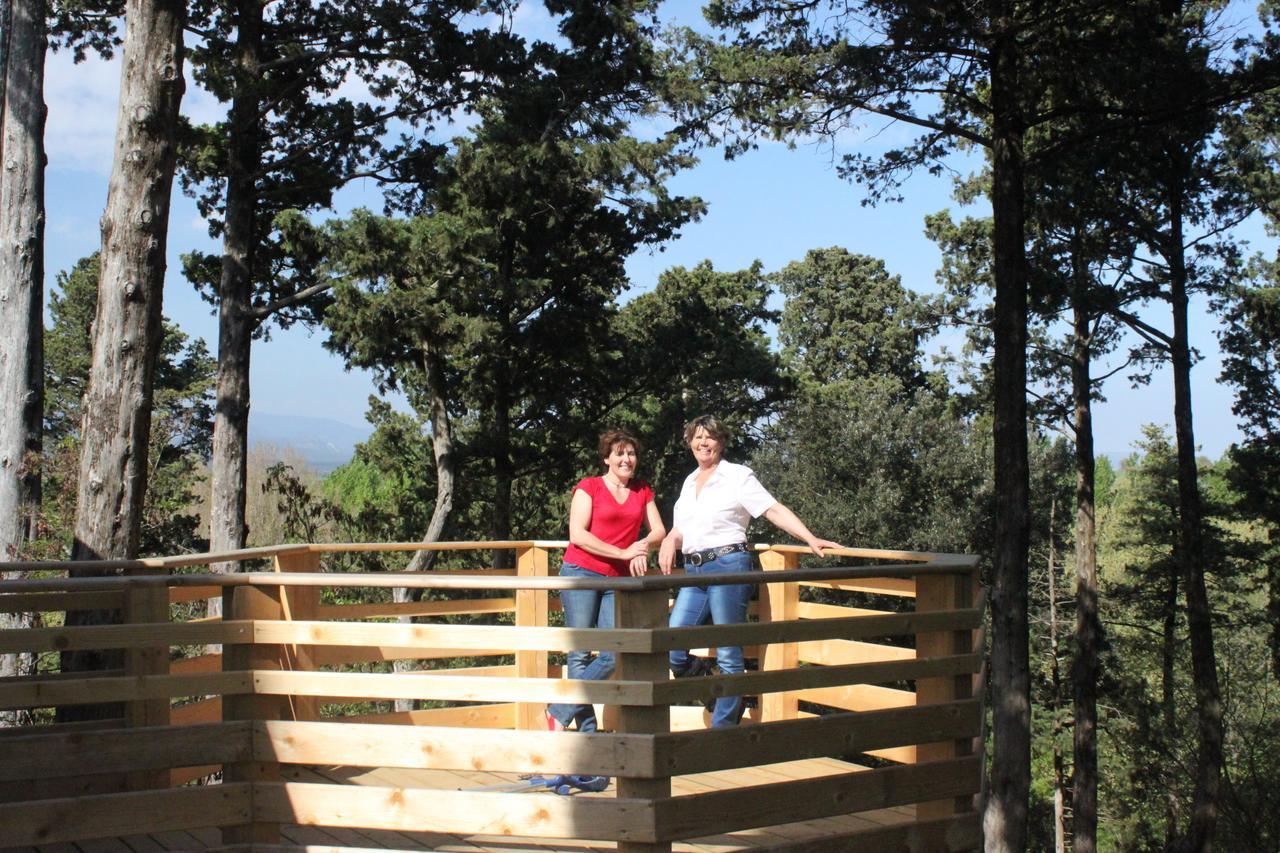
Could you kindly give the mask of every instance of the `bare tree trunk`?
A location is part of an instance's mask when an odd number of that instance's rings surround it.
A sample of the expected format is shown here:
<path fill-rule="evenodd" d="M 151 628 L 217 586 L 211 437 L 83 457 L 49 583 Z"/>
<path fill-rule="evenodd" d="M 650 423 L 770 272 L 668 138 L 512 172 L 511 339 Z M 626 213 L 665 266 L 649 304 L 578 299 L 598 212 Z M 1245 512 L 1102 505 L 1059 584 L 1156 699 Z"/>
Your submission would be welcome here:
<path fill-rule="evenodd" d="M 43 83 L 46 47 L 44 0 L 5 0 L 0 13 L 0 195 L 0 306 L 0 423 L 0 560 L 17 560 L 22 544 L 34 534 L 34 524 L 40 501 L 40 468 L 43 404 L 43 367 L 44 129 L 46 112 L 43 100 Z M 0 655 L 0 678 L 18 676 L 30 663 L 15 653 Z M 29 623 L 24 614 L 0 614 L 0 629 L 21 628 Z M 20 717 L 15 711 L 0 713 L 0 726 L 16 724 Z M 15 573 L 4 573 L 5 579 L 19 576 Z"/>
<path fill-rule="evenodd" d="M 238 80 L 230 114 L 230 131 L 224 241 L 219 296 L 219 331 L 218 374 L 211 467 L 210 547 L 214 552 L 244 548 L 247 537 L 245 522 L 251 343 L 257 321 L 251 309 L 256 202 L 255 176 L 260 166 L 261 149 L 258 86 L 262 23 L 264 5 L 254 0 L 237 2 L 236 72 Z M 224 573 L 236 570 L 236 562 L 212 564 L 211 570 Z M 217 601 L 210 601 L 211 615 L 220 613 Z"/>
<path fill-rule="evenodd" d="M 1177 708 L 1175 696 L 1176 639 L 1178 583 L 1178 577 L 1175 570 L 1168 575 L 1162 610 L 1161 671 L 1161 721 L 1160 752 L 1164 755 L 1169 754 L 1169 745 L 1174 741 L 1177 722 Z M 1179 809 L 1176 794 L 1173 786 L 1169 784 L 1166 788 L 1165 819 L 1165 849 L 1174 849 L 1178 835 Z"/>
<path fill-rule="evenodd" d="M 990 671 L 993 712 L 993 755 L 990 792 L 984 812 L 985 846 L 988 853 L 1021 853 L 1027 845 L 1031 742 L 1028 603 L 1029 485 L 1026 385 L 1027 294 L 1025 277 L 1023 120 L 1017 102 L 1019 58 L 1010 3 L 992 3 L 993 30 L 997 33 L 991 46 L 992 148 L 993 188 L 992 193 L 995 296 L 993 312 L 995 535 L 991 585 L 992 643 Z"/>
<path fill-rule="evenodd" d="M 161 316 L 168 218 L 175 165 L 175 135 L 183 89 L 183 29 L 185 4 L 176 0 L 128 0 L 114 161 L 102 226 L 101 267 L 90 376 L 85 395 L 73 560 L 136 557 L 146 479 L 154 371 L 161 341 Z M 63 670 L 102 669 L 112 664 L 102 653 L 64 653 Z M 59 720 L 104 716 L 113 710 L 82 707 L 59 710 Z M 67 624 L 99 624 L 110 615 L 99 611 L 68 612 Z"/>
<path fill-rule="evenodd" d="M 1075 559 L 1076 573 L 1076 609 L 1075 652 L 1072 674 L 1074 700 L 1072 836 L 1074 853 L 1095 853 L 1097 846 L 1097 689 L 1102 630 L 1099 613 L 1096 541 L 1096 471 L 1091 408 L 1091 368 L 1092 350 L 1091 309 L 1088 296 L 1091 283 L 1077 250 L 1074 270 L 1072 380 L 1076 481 Z"/>
<path fill-rule="evenodd" d="M 1061 683 L 1059 663 L 1058 624 L 1057 609 L 1055 527 L 1056 499 L 1052 499 L 1050 508 L 1048 565 L 1049 621 L 1051 696 L 1050 712 L 1053 720 L 1053 757 L 1054 825 L 1055 853 L 1066 853 L 1066 819 L 1064 755 L 1061 746 L 1062 733 Z"/>
<path fill-rule="evenodd" d="M 1179 188 L 1170 195 L 1169 271 L 1173 329 L 1171 350 L 1175 400 L 1174 410 L 1179 498 L 1179 556 L 1185 596 L 1197 713 L 1197 754 L 1193 811 L 1184 846 L 1188 853 L 1211 853 L 1218 815 L 1223 757 L 1223 712 L 1216 662 L 1211 611 L 1205 580 L 1205 553 L 1202 546 L 1203 514 L 1199 491 L 1191 401 L 1190 373 L 1192 364 L 1188 328 L 1187 274 L 1183 252 L 1183 197 Z"/>
<path fill-rule="evenodd" d="M 422 539 L 423 544 L 440 541 L 452 507 L 455 481 L 455 459 L 451 426 L 447 405 L 448 398 L 444 377 L 444 362 L 438 347 L 434 342 L 426 342 L 423 347 L 422 369 L 431 403 L 431 425 L 437 482 L 436 499 L 428 528 Z M 437 551 L 418 551 L 405 570 L 410 572 L 428 570 L 437 556 Z M 395 587 L 392 598 L 396 603 L 416 600 L 421 591 Z M 396 711 L 413 711 L 414 699 L 396 700 Z M 396 672 L 411 671 L 414 667 L 407 661 L 396 660 L 393 665 Z M 412 623 L 413 617 L 399 617 L 402 623 Z"/>

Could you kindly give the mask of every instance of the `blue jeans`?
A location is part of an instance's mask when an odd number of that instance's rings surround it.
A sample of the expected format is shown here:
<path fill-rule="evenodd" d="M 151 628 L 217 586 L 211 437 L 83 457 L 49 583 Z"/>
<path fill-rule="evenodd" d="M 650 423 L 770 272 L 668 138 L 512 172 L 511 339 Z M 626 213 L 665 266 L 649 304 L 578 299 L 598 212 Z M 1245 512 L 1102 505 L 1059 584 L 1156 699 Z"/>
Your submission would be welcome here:
<path fill-rule="evenodd" d="M 719 625 L 745 622 L 753 585 L 721 585 L 717 586 L 691 586 L 680 589 L 670 615 L 670 627 L 695 626 L 706 622 L 709 616 L 713 624 Z M 686 574 L 692 576 L 752 571 L 750 554 L 736 551 L 696 567 L 685 563 Z M 712 728 L 736 726 L 742 714 L 742 696 L 724 696 L 716 699 L 712 717 Z M 718 668 L 725 674 L 740 674 L 745 670 L 741 646 L 718 646 L 716 655 Z M 669 653 L 670 668 L 677 677 L 685 674 L 691 663 L 688 650 L 674 650 Z"/>
<path fill-rule="evenodd" d="M 575 628 L 614 628 L 614 591 L 567 589 L 559 591 L 566 627 Z M 588 650 L 575 650 L 568 653 L 567 678 L 584 680 L 607 680 L 615 670 L 616 662 L 613 652 L 601 652 L 594 656 Z M 567 728 L 574 722 L 579 732 L 594 732 L 598 728 L 593 705 L 557 703 L 548 706 L 548 712 Z M 601 578 L 605 576 L 574 564 L 562 563 L 559 577 Z"/>

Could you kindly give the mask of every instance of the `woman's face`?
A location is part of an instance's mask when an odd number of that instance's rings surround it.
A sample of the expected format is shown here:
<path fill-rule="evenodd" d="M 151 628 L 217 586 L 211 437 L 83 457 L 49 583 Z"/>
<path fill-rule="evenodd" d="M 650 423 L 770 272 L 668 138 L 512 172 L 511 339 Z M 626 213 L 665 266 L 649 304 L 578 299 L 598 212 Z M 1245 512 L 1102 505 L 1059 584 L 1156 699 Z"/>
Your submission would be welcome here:
<path fill-rule="evenodd" d="M 608 472 L 621 482 L 626 482 L 634 475 L 638 460 L 637 452 L 634 446 L 626 442 L 617 442 L 612 446 L 609 456 L 604 459 Z"/>
<path fill-rule="evenodd" d="M 723 447 L 722 443 L 714 437 L 703 427 L 698 427 L 690 441 L 689 445 L 694 458 L 700 466 L 707 466 L 717 463 L 720 459 Z"/>

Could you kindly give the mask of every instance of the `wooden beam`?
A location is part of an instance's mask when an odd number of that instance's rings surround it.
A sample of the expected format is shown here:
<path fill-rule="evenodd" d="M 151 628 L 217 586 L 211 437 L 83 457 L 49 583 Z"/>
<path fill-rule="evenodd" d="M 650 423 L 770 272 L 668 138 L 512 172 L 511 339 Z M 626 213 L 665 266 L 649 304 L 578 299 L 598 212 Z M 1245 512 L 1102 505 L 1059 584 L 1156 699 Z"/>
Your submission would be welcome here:
<path fill-rule="evenodd" d="M 62 681 L 7 684 L 0 687 L 0 709 L 32 708 L 91 703 L 122 702 L 148 698 L 244 694 L 253 692 L 253 678 L 250 672 L 224 672 L 218 673 L 139 677 L 78 678 Z"/>
<path fill-rule="evenodd" d="M 58 651 L 92 649 L 140 648 L 158 645 L 206 645 L 212 643 L 242 643 L 251 640 L 253 625 L 247 621 L 215 622 L 128 624 L 74 627 L 37 628 L 0 630 L 0 653 L 11 653 L 28 651 Z"/>
<path fill-rule="evenodd" d="M 505 633 L 518 632 L 522 638 L 552 641 L 552 636 L 547 632 L 563 632 L 573 635 L 574 639 L 564 646 L 550 645 L 546 642 L 538 642 L 532 646 L 498 643 L 500 647 L 516 648 L 515 663 L 518 677 L 530 680 L 547 678 L 548 664 L 548 650 L 568 651 L 581 648 L 612 651 L 611 638 L 591 639 L 582 635 L 590 633 L 616 635 L 613 630 L 547 629 L 549 593 L 545 590 L 521 589 L 516 592 L 515 628 L 505 629 Z M 547 548 L 536 546 L 518 548 L 517 555 L 517 573 L 521 579 L 546 579 L 549 574 L 549 557 Z M 525 730 L 537 730 L 545 727 L 543 703 L 536 701 L 536 697 L 509 697 L 516 700 L 516 727 Z M 646 643 L 648 637 L 640 637 Z"/>
<path fill-rule="evenodd" d="M 119 590 L 90 592 L 13 593 L 0 595 L 0 612 L 13 613 L 60 612 L 72 610 L 119 610 L 123 605 L 123 592 Z"/>
<path fill-rule="evenodd" d="M 981 664 L 981 655 L 965 654 L 915 660 L 880 662 L 822 667 L 807 667 L 776 672 L 748 672 L 736 675 L 721 675 L 671 681 L 654 686 L 655 701 L 666 704 L 676 704 L 727 695 L 755 695 L 774 691 L 799 690 L 859 683 L 880 684 L 919 678 L 973 674 Z"/>
<path fill-rule="evenodd" d="M 257 621 L 253 623 L 253 642 L 271 644 L 294 644 L 324 646 L 392 646 L 406 648 L 448 648 L 463 654 L 477 651 L 522 652 L 566 651 L 581 648 L 603 651 L 651 651 L 653 647 L 649 632 L 623 629 L 591 629 L 511 625 L 412 624 L 345 622 L 295 621 L 287 622 Z"/>
<path fill-rule="evenodd" d="M 877 685 L 857 684 L 851 685 L 803 690 L 798 693 L 800 700 L 851 711 L 863 711 L 916 706 L 916 694 L 912 691 L 885 687 Z"/>
<path fill-rule="evenodd" d="M 840 713 L 794 720 L 769 722 L 747 727 L 663 734 L 655 737 L 654 764 L 675 776 L 821 757 L 838 757 L 849 754 L 951 738 L 972 737 L 981 726 L 981 708 L 976 699 L 919 708 Z"/>
<path fill-rule="evenodd" d="M 668 623 L 668 596 L 665 590 L 648 590 L 641 592 L 620 592 L 615 595 L 615 624 L 623 629 L 653 630 Z M 670 732 L 670 709 L 665 705 L 623 702 L 618 710 L 618 728 L 625 735 L 665 736 Z M 664 775 L 655 775 L 651 766 L 648 773 L 619 773 L 616 783 L 619 801 L 633 799 L 650 803 L 671 796 L 671 776 L 658 765 L 656 769 Z M 668 656 L 665 651 L 656 650 L 648 653 L 629 652 L 618 655 L 616 676 L 621 680 L 658 683 L 668 680 Z M 653 814 L 650 814 L 644 837 L 619 839 L 618 853 L 671 853 L 671 844 L 654 836 Z"/>
<path fill-rule="evenodd" d="M 980 771 L 978 756 L 952 760 L 899 766 L 682 796 L 656 803 L 658 834 L 663 839 L 692 838 L 757 827 L 815 819 L 849 813 L 971 794 L 978 790 Z"/>
<path fill-rule="evenodd" d="M 806 586 L 817 588 L 870 593 L 875 594 L 905 597 L 915 597 L 916 581 L 910 578 L 880 578 L 878 579 L 836 580 L 805 582 Z"/>
<path fill-rule="evenodd" d="M 955 853 L 982 849 L 983 844 L 981 818 L 976 812 L 941 819 L 906 822 L 894 825 L 825 835 L 756 849 L 770 853 L 847 853 L 853 849 L 862 853 Z"/>
<path fill-rule="evenodd" d="M 760 623 L 783 629 L 787 642 L 780 642 L 776 633 L 773 640 L 754 638 L 750 641 L 767 643 L 760 668 L 765 672 L 796 669 L 800 660 L 796 632 L 802 627 L 799 623 L 799 585 L 792 583 L 774 583 L 760 586 L 761 598 L 759 612 Z M 767 721 L 796 719 L 799 711 L 795 692 L 769 692 L 761 698 L 762 720 Z M 761 568 L 767 572 L 781 572 L 798 568 L 799 554 L 768 551 L 760 554 Z M 711 641 L 718 644 L 741 645 L 718 637 Z"/>
<path fill-rule="evenodd" d="M 5 740 L 6 758 L 0 762 L 0 781 L 17 781 L 78 775 L 91 768 L 119 771 L 148 770 L 249 759 L 251 753 L 252 730 L 247 723 L 223 723 L 52 734 L 36 734 Z"/>
<path fill-rule="evenodd" d="M 82 839 L 124 836 L 225 825 L 248 820 L 250 816 L 250 786 L 246 784 L 216 785 L 27 802 L 0 806 L 0 843 L 8 847 L 51 844 Z"/>
<path fill-rule="evenodd" d="M 575 838 L 586 833 L 602 841 L 652 838 L 654 805 L 645 801 L 603 797 L 544 797 L 496 792 L 291 783 L 262 783 L 255 786 L 254 798 L 260 817 L 266 820 L 310 826 L 362 828 L 418 832 L 439 832 L 461 835 L 527 836 L 541 838 Z"/>
<path fill-rule="evenodd" d="M 654 632 L 652 648 L 660 651 L 708 646 L 798 642 L 905 635 L 928 631 L 972 629 L 980 625 L 981 611 L 976 608 L 927 614 L 915 613 L 889 614 L 798 621 L 797 615 L 792 614 L 787 621 L 774 621 L 661 629 Z"/>
<path fill-rule="evenodd" d="M 798 651 L 799 661 L 824 665 L 840 665 L 878 661 L 901 660 L 915 660 L 916 649 L 890 645 L 849 640 L 824 640 L 800 643 Z"/>
<path fill-rule="evenodd" d="M 438 726 L 462 728 L 490 728 L 509 729 L 515 726 L 514 703 L 503 703 L 429 709 L 380 714 L 358 715 L 336 718 L 342 724 L 360 724 L 364 723 L 418 726 Z"/>
<path fill-rule="evenodd" d="M 798 617 L 804 619 L 847 618 L 853 616 L 874 616 L 893 615 L 893 611 L 887 611 L 812 602 L 801 601 L 798 605 Z"/>
<path fill-rule="evenodd" d="M 644 736 L 600 733 L 587 738 L 575 732 L 517 731 L 423 727 L 317 722 L 266 721 L 254 725 L 253 751 L 256 759 L 303 764 L 335 764 L 368 767 L 383 766 L 422 769 L 459 769 L 471 771 L 520 773 L 525 772 L 654 777 L 653 738 Z"/>
<path fill-rule="evenodd" d="M 322 672 L 311 673 L 259 670 L 252 673 L 253 692 L 262 695 L 285 696 L 289 695 L 379 699 L 409 698 L 480 702 L 523 701 L 538 704 L 569 702 L 648 705 L 654 703 L 654 686 L 651 682 L 631 681 L 593 682 L 565 679 L 531 678 L 498 678 L 482 676 L 449 676 L 441 674 L 399 673 L 395 674 Z"/>

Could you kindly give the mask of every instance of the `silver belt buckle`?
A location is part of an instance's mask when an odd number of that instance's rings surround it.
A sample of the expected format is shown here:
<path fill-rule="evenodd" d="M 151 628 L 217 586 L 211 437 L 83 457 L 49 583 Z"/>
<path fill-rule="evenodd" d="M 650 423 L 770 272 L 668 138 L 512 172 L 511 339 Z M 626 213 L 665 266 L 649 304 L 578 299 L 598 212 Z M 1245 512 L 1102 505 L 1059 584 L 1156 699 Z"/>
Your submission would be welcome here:
<path fill-rule="evenodd" d="M 694 568 L 700 567 L 703 563 L 703 558 L 701 552 L 694 552 L 686 556 L 688 561 Z"/>

